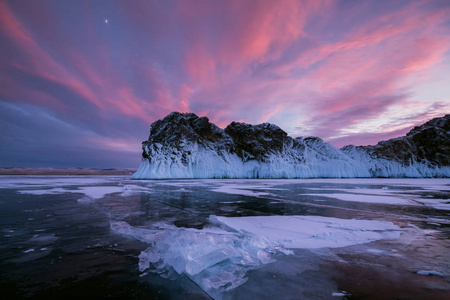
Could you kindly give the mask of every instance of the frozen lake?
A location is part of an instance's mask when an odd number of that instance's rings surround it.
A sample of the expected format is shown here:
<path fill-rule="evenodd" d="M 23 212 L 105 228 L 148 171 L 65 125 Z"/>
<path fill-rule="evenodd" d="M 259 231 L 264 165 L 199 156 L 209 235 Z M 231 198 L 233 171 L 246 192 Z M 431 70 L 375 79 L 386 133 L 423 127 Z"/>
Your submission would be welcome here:
<path fill-rule="evenodd" d="M 450 299 L 450 179 L 313 179 L 291 180 L 138 180 L 108 176 L 0 176 L 0 289 L 5 299 L 29 298 L 60 299 L 68 298 L 167 299 L 444 299 Z"/>

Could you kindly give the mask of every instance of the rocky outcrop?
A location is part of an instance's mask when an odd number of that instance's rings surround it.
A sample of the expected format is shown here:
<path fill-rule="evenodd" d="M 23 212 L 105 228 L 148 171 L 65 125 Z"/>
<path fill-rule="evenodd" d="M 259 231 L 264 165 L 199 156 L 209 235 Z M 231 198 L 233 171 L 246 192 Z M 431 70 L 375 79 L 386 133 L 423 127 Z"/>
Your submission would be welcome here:
<path fill-rule="evenodd" d="M 404 164 L 410 164 L 414 162 L 422 162 L 437 166 L 450 166 L 450 114 L 443 117 L 433 119 L 420 126 L 415 127 L 403 137 L 379 142 L 377 145 L 364 147 L 368 152 L 377 157 L 398 161 Z"/>
<path fill-rule="evenodd" d="M 224 129 L 219 128 L 206 117 L 199 117 L 192 113 L 184 113 L 173 112 L 161 120 L 154 122 L 151 126 L 149 139 L 143 142 L 143 163 L 132 178 L 300 178 L 323 177 L 450 177 L 449 150 L 450 115 L 434 119 L 411 130 L 406 136 L 381 142 L 373 146 L 348 146 L 338 149 L 316 137 L 298 138 L 294 139 L 276 125 L 266 123 L 255 125 L 233 122 Z"/>
<path fill-rule="evenodd" d="M 249 159 L 256 159 L 259 161 L 266 161 L 270 155 L 280 153 L 283 149 L 283 147 L 288 140 L 287 133 L 275 125 L 267 123 L 256 125 L 252 125 L 244 123 L 233 122 L 225 128 L 225 133 L 229 135 L 233 141 L 234 147 L 232 151 L 245 161 Z"/>
<path fill-rule="evenodd" d="M 374 164 L 378 161 L 385 161 L 408 167 L 415 166 L 421 170 L 415 177 L 429 177 L 440 176 L 428 171 L 435 169 L 448 169 L 450 166 L 450 115 L 445 115 L 444 117 L 432 119 L 424 124 L 415 127 L 409 132 L 405 136 L 379 142 L 378 144 L 369 146 L 347 146 L 340 149 L 345 153 L 354 159 L 365 160 Z M 389 174 L 380 174 L 380 169 L 375 167 L 372 171 L 373 176 L 389 177 Z M 442 176 L 448 177 L 449 175 L 442 174 Z"/>

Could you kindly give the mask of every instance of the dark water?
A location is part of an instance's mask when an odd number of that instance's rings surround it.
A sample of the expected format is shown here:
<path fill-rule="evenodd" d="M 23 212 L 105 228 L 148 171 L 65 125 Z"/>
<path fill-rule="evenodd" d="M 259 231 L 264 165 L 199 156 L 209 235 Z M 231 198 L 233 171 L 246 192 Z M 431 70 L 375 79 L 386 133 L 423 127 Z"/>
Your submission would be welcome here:
<path fill-rule="evenodd" d="M 246 275 L 248 281 L 234 289 L 212 296 L 228 299 L 450 299 L 450 219 L 449 180 L 381 179 L 357 180 L 222 180 L 156 181 L 135 181 L 111 177 L 86 177 L 2 176 L 0 180 L 0 288 L 2 299 L 210 299 L 210 295 L 204 291 L 185 274 L 173 274 L 167 279 L 153 272 L 140 272 L 138 266 L 140 253 L 148 248 L 149 244 L 111 230 L 111 222 L 121 221 L 137 228 L 148 228 L 159 222 L 182 228 L 202 229 L 211 225 L 209 215 L 232 217 L 249 216 L 320 216 L 344 219 L 379 220 L 391 222 L 404 230 L 400 238 L 338 248 L 294 249 L 292 255 L 273 254 L 276 261 L 251 270 Z M 401 204 L 386 204 L 384 200 L 390 201 Z"/>

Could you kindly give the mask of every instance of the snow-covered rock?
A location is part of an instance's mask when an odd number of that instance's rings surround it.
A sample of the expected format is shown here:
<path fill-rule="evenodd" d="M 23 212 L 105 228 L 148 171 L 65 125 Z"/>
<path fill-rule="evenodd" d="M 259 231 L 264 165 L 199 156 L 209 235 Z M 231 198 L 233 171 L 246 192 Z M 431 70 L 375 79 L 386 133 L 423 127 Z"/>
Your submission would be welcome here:
<path fill-rule="evenodd" d="M 255 125 L 233 122 L 224 129 L 219 128 L 206 117 L 199 117 L 192 113 L 183 113 L 173 112 L 161 120 L 154 122 L 151 126 L 149 139 L 142 144 L 143 152 L 142 164 L 132 178 L 139 179 L 196 178 L 309 178 L 330 177 L 334 178 L 357 177 L 450 177 L 450 115 L 434 119 L 411 130 L 406 136 L 381 142 L 373 146 L 348 146 L 338 149 L 316 137 L 292 138 L 276 125 L 266 123 Z"/>

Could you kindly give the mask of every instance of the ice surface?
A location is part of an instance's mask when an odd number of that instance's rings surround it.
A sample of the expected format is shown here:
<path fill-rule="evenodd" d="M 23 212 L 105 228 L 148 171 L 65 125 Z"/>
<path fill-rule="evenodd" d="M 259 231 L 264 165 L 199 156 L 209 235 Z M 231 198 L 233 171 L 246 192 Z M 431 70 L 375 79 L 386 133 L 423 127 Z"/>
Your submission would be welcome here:
<path fill-rule="evenodd" d="M 235 288 L 247 280 L 246 273 L 276 260 L 277 255 L 285 255 L 292 254 L 291 249 L 314 249 L 326 247 L 341 247 L 365 243 L 381 239 L 395 239 L 399 237 L 402 229 L 390 222 L 363 220 L 350 220 L 327 217 L 313 216 L 272 216 L 250 217 L 230 217 L 210 216 L 210 221 L 215 227 L 205 228 L 201 230 L 175 227 L 171 225 L 158 225 L 151 228 L 140 228 L 134 227 L 123 221 L 112 222 L 111 229 L 118 233 L 132 236 L 151 245 L 139 255 L 139 267 L 142 272 L 150 270 L 166 277 L 172 276 L 173 272 L 180 274 L 186 274 L 204 290 L 215 298 L 220 298 L 220 293 Z"/>
<path fill-rule="evenodd" d="M 419 206 L 426 206 L 444 210 L 450 210 L 450 201 L 445 198 L 431 197 L 425 198 L 424 194 L 440 193 L 447 194 L 450 187 L 450 180 L 446 179 L 430 179 L 426 178 L 416 179 L 366 179 L 290 179 L 268 180 L 217 180 L 212 182 L 219 184 L 219 187 L 214 187 L 212 191 L 221 193 L 259 197 L 264 196 L 273 198 L 274 194 L 279 194 L 278 191 L 283 191 L 283 185 L 294 184 L 303 184 L 302 188 L 310 192 L 298 194 L 304 196 L 318 196 L 346 201 L 398 205 Z M 192 181 L 184 182 L 172 182 L 166 183 L 172 185 L 195 185 L 196 183 Z M 328 184 L 323 185 L 319 188 L 311 187 L 315 184 Z M 364 188 L 353 188 L 352 185 L 359 186 L 365 186 Z M 275 191 L 272 193 L 267 193 L 267 191 Z M 366 186 L 374 186 L 371 189 Z M 341 188 L 345 186 L 348 188 Z M 338 193 L 341 191 L 345 193 Z"/>
<path fill-rule="evenodd" d="M 391 270 L 396 277 L 413 277 L 420 281 L 445 280 L 449 273 L 447 232 L 449 221 L 447 212 L 429 209 L 429 207 L 449 207 L 448 192 L 450 183 L 448 179 L 257 179 L 237 180 L 229 179 L 149 181 L 136 181 L 101 177 L 70 183 L 63 178 L 38 179 L 36 184 L 27 177 L 10 179 L 0 186 L 15 186 L 9 193 L 26 192 L 40 195 L 62 193 L 61 197 L 51 197 L 50 206 L 45 197 L 36 197 L 15 195 L 17 200 L 31 203 L 32 209 L 19 211 L 20 223 L 31 227 L 16 249 L 18 262 L 36 261 L 47 255 L 57 255 L 62 244 L 81 229 L 83 234 L 91 236 L 91 224 L 98 226 L 98 218 L 86 222 L 80 212 L 91 211 L 71 200 L 79 198 L 78 203 L 95 203 L 111 220 L 111 231 L 136 238 L 147 244 L 147 249 L 139 254 L 139 265 L 142 275 L 153 273 L 172 279 L 183 273 L 176 281 L 164 280 L 165 287 L 177 289 L 179 280 L 187 276 L 216 300 L 222 296 L 231 299 L 244 291 L 242 298 L 262 298 L 266 291 L 277 293 L 284 288 L 283 281 L 296 277 L 286 295 L 296 295 L 302 284 L 308 284 L 307 273 L 301 274 L 299 266 L 318 266 L 310 257 L 316 257 L 324 268 L 316 273 L 319 279 L 330 275 L 336 263 L 345 268 L 362 267 L 366 275 L 395 263 L 395 270 Z M 11 226 L 3 229 L 2 234 L 10 245 L 20 234 L 20 227 Z M 322 284 L 319 288 L 326 294 L 323 298 L 331 298 L 332 292 L 343 293 L 339 285 L 332 285 L 325 289 Z M 81 226 L 66 228 L 67 237 L 62 233 L 68 217 L 80 221 Z M 350 197 L 345 201 L 356 201 L 360 204 L 338 201 L 314 202 L 325 198 L 319 197 Z M 418 206 L 404 208 L 380 204 L 393 203 L 399 199 Z M 35 210 L 34 203 L 37 198 L 46 210 Z M 96 240 L 91 240 L 87 247 L 104 247 Z M 377 196 L 384 201 L 378 205 L 363 205 L 376 201 Z M 100 197 L 111 195 L 107 201 L 97 201 L 92 197 Z M 61 220 L 56 231 L 51 226 L 57 218 Z M 85 237 L 81 236 L 78 242 L 85 249 Z M 318 214 L 329 217 L 305 216 L 301 214 Z M 182 228 L 167 224 L 200 228 L 204 229 Z M 2 198 L 2 206 L 13 201 Z M 62 205 L 64 209 L 57 213 L 53 209 Z M 124 238 L 129 247 L 134 243 L 128 238 Z M 259 296 L 254 296 L 254 286 L 258 287 Z M 289 216 L 265 216 L 269 214 L 286 214 Z M 127 197 L 140 192 L 142 197 Z M 141 252 L 142 243 L 135 243 Z M 208 220 L 208 214 L 228 216 L 213 216 Z M 123 239 L 113 234 L 113 239 Z M 235 194 L 247 197 L 231 197 Z"/>

